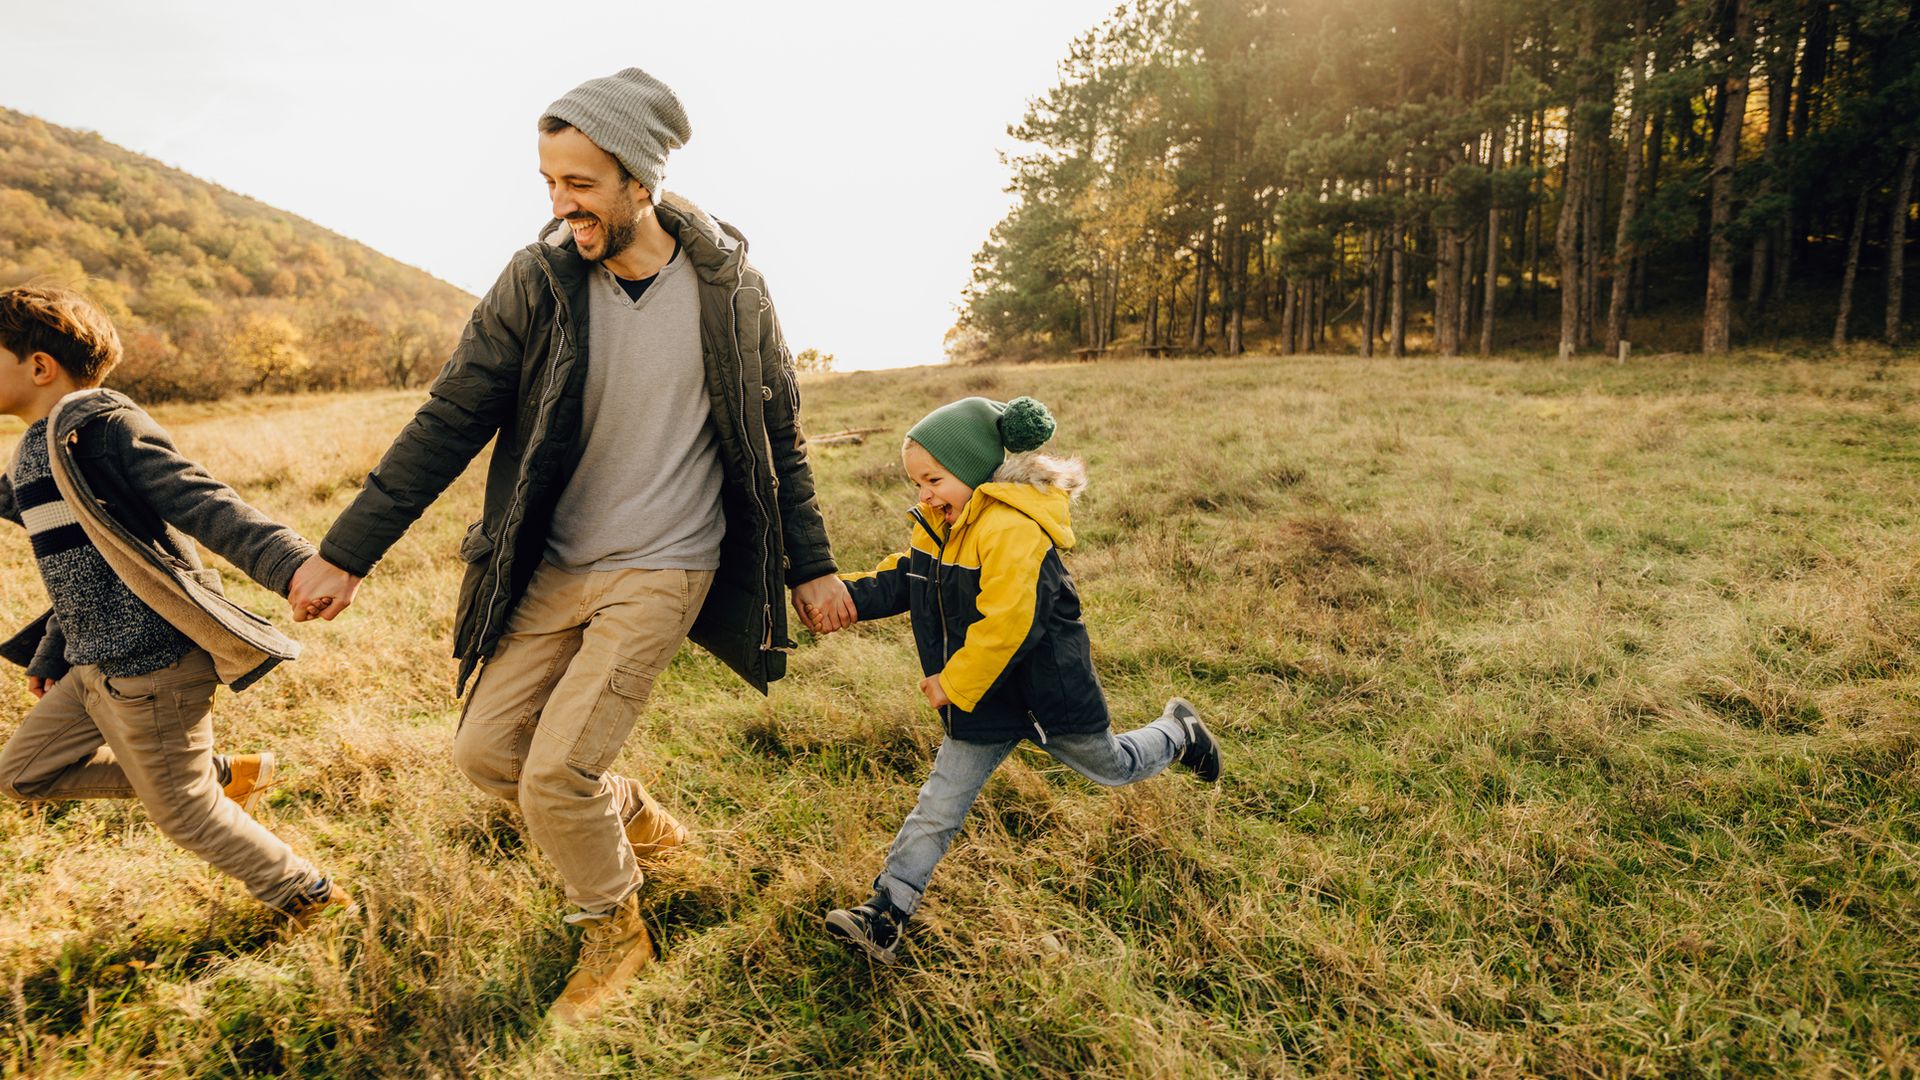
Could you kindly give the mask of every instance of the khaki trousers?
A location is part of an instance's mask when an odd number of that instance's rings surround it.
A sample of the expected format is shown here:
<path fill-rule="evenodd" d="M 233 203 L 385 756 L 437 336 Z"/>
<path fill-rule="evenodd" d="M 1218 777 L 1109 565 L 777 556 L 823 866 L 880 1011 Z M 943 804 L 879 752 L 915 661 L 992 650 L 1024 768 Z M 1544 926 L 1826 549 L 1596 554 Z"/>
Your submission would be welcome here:
<path fill-rule="evenodd" d="M 713 571 L 623 569 L 572 574 L 543 561 L 513 613 L 504 636 L 479 673 L 455 737 L 454 756 L 457 767 L 480 788 L 519 805 L 532 841 L 557 867 L 570 901 L 589 913 L 609 910 L 640 886 L 643 879 L 624 833 L 624 824 L 652 801 L 638 782 L 610 772 L 654 686 L 685 638 L 713 581 Z"/>
<path fill-rule="evenodd" d="M 210 654 L 197 648 L 172 665 L 140 676 L 106 678 L 93 664 L 76 665 L 37 702 L 0 753 L 0 792 L 22 801 L 99 798 L 139 798 L 163 834 L 240 882 L 260 901 L 279 908 L 318 877 L 315 868 L 223 794 L 214 769 L 211 703 L 218 681 Z"/>

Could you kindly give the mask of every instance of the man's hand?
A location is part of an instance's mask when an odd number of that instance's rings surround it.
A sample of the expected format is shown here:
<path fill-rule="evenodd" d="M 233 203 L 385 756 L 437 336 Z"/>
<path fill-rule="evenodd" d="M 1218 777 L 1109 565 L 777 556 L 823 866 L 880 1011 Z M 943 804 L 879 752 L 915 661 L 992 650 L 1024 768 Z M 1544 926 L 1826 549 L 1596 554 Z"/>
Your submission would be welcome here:
<path fill-rule="evenodd" d="M 288 597 L 294 622 L 302 622 L 320 618 L 330 621 L 348 608 L 362 578 L 351 574 L 315 554 L 302 564 L 292 579 Z"/>
<path fill-rule="evenodd" d="M 28 690 L 36 699 L 41 698 L 55 686 L 56 679 L 33 675 L 27 675 Z"/>
<path fill-rule="evenodd" d="M 815 633 L 829 633 L 849 626 L 858 620 L 857 610 L 845 583 L 836 576 L 828 574 L 804 583 L 791 589 L 793 606 L 803 623 Z"/>
<path fill-rule="evenodd" d="M 933 708 L 939 709 L 952 704 L 940 683 L 939 674 L 926 676 L 920 683 L 920 689 Z"/>

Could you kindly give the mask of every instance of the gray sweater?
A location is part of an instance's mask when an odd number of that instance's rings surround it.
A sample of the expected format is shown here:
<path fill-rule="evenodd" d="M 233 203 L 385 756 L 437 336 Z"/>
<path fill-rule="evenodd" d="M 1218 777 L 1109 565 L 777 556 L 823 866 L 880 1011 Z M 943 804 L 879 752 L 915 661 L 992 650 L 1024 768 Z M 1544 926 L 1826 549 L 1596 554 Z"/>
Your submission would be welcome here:
<path fill-rule="evenodd" d="M 702 364 L 697 283 L 684 251 L 672 257 L 637 301 L 632 300 L 604 266 L 593 268 L 589 282 L 589 365 L 584 388 L 582 425 L 586 435 L 581 461 L 558 500 L 546 551 L 547 560 L 573 572 L 630 568 L 708 570 L 717 568 L 725 523 L 721 500 L 723 476 Z"/>

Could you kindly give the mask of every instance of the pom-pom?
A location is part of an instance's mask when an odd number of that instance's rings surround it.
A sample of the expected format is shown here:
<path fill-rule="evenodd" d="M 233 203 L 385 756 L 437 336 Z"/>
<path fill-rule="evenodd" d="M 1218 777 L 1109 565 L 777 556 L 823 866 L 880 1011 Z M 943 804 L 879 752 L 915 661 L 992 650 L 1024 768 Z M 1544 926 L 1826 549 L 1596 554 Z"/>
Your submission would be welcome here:
<path fill-rule="evenodd" d="M 1009 452 L 1022 453 L 1037 449 L 1048 441 L 1056 431 L 1056 423 L 1044 405 L 1031 397 L 1021 396 L 1010 401 L 999 422 L 1002 444 Z"/>

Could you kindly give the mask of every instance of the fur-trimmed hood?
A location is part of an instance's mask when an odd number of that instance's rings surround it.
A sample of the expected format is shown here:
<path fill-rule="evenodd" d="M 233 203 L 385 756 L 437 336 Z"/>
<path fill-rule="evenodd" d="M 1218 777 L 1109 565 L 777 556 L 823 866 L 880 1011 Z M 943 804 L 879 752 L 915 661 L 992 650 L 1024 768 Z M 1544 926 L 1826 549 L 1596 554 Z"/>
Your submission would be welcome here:
<path fill-rule="evenodd" d="M 1066 551 L 1074 546 L 1075 538 L 1071 525 L 1070 504 L 1085 488 L 1087 481 L 1085 465 L 1077 459 L 1063 458 L 1037 452 L 1010 455 L 996 470 L 991 480 L 980 485 L 956 519 L 953 530 L 957 531 L 989 514 L 994 503 L 1003 504 L 1037 523 L 1057 547 Z"/>
<path fill-rule="evenodd" d="M 989 483 L 1028 484 L 1041 488 L 1055 487 L 1065 491 L 1070 498 L 1077 498 L 1087 485 L 1087 472 L 1084 463 L 1077 459 L 1058 457 L 1036 451 L 1009 455 L 996 470 L 990 479 Z"/>

